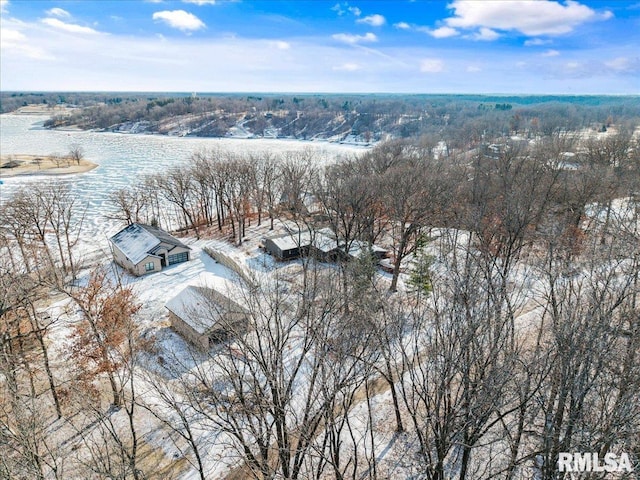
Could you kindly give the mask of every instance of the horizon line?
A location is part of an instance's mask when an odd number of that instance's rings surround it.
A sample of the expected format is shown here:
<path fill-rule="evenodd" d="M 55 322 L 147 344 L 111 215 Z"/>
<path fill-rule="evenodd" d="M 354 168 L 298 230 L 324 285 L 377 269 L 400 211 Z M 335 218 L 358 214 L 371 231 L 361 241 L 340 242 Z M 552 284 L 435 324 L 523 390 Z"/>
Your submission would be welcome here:
<path fill-rule="evenodd" d="M 596 97 L 600 96 L 621 97 L 640 97 L 640 93 L 556 93 L 552 92 L 544 93 L 527 93 L 523 92 L 517 93 L 493 92 L 486 93 L 468 92 L 383 92 L 326 92 L 320 91 L 316 92 L 274 91 L 199 91 L 177 90 L 173 91 L 159 90 L 0 90 L 0 95 L 20 93 L 36 94 L 45 93 L 49 94 L 62 93 L 111 94 L 167 94 L 196 95 L 297 95 L 305 96 L 322 95 L 365 96 L 369 95 L 410 96 L 452 96 L 456 95 L 469 96 L 510 96 L 527 97 L 546 96 L 569 97 L 583 96 Z"/>

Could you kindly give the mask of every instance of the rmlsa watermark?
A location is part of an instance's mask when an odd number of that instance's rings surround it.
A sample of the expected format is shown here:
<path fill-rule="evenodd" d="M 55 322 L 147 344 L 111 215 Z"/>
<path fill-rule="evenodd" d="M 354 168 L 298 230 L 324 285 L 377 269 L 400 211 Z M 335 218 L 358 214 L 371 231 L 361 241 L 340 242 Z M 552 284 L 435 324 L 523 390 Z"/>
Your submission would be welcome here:
<path fill-rule="evenodd" d="M 606 453 L 602 459 L 597 452 L 560 452 L 558 462 L 558 471 L 563 472 L 633 472 L 633 467 L 628 454 L 623 452 L 619 455 L 612 453 Z"/>

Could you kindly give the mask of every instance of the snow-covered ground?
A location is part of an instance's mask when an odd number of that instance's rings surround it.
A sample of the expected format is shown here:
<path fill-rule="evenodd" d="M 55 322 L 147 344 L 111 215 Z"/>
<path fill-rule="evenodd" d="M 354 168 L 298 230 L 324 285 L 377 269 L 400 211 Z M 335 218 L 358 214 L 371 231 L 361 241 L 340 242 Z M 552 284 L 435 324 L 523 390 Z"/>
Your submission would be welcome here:
<path fill-rule="evenodd" d="M 159 272 L 135 278 L 112 264 L 105 240 L 120 227 L 104 218 L 102 209 L 104 199 L 112 187 L 111 182 L 119 169 L 125 168 L 131 178 L 125 178 L 125 183 L 135 181 L 139 173 L 134 162 L 123 168 L 123 162 L 105 163 L 102 177 L 94 174 L 85 183 L 84 176 L 69 180 L 87 206 L 89 228 L 82 243 L 81 255 L 87 267 L 101 264 L 110 268 L 111 274 L 132 288 L 142 306 L 136 318 L 144 337 L 155 340 L 155 351 L 142 356 L 143 371 L 137 379 L 136 388 L 146 403 L 156 403 L 156 392 L 145 376 L 147 372 L 163 374 L 170 388 L 172 378 L 166 377 L 167 371 L 177 375 L 188 374 L 190 368 L 207 359 L 170 328 L 165 303 L 189 285 L 213 287 L 232 296 L 242 290 L 241 282 L 236 273 L 214 260 L 204 252 L 204 248 L 212 248 L 223 253 L 260 281 L 267 282 L 275 272 L 293 281 L 301 267 L 300 261 L 277 262 L 258 247 L 263 237 L 284 231 L 284 224 L 277 222 L 276 232 L 268 230 L 268 220 L 261 227 L 251 226 L 242 248 L 237 248 L 222 240 L 185 238 L 180 239 L 191 248 L 191 261 L 169 267 Z M 407 436 L 393 434 L 393 414 L 389 391 L 383 390 L 372 398 L 375 445 L 374 456 L 379 460 L 378 473 L 381 478 L 406 478 L 414 473 L 416 446 Z M 514 271 L 509 281 L 521 286 L 523 296 L 513 299 L 519 310 L 518 328 L 525 329 L 540 322 L 542 306 L 534 300 L 544 293 L 544 287 L 526 265 Z M 432 240 L 425 252 L 435 257 L 434 274 L 444 277 L 449 274 L 446 255 L 463 255 L 471 239 L 468 232 L 440 229 L 431 231 Z M 144 411 L 139 414 L 140 431 L 145 444 L 162 452 L 163 462 L 170 463 L 183 458 L 188 448 L 184 441 L 173 441 L 157 419 Z M 196 433 L 205 447 L 204 458 L 210 478 L 219 478 L 236 460 L 229 457 L 228 441 L 215 430 L 203 428 Z M 62 319 L 50 333 L 50 338 L 56 339 L 52 361 L 63 363 L 72 325 L 80 316 L 67 299 L 56 299 L 49 310 L 52 317 Z M 364 399 L 348 413 L 356 435 L 365 447 L 369 417 Z M 615 200 L 609 213 L 612 219 L 624 220 L 629 209 L 628 200 Z M 159 156 L 147 164 L 139 158 L 141 170 L 165 168 L 172 163 L 161 158 L 162 147 L 153 154 Z M 586 209 L 591 217 L 603 222 L 607 214 L 602 206 L 591 205 Z M 113 421 L 124 428 L 126 421 L 124 410 L 113 414 Z M 177 478 L 197 478 L 194 468 L 186 467 Z M 79 278 L 80 285 L 87 281 L 89 273 L 88 267 Z M 15 184 L 10 188 L 23 188 L 30 180 Z M 380 274 L 381 279 L 388 280 L 388 275 Z M 169 362 L 173 368 L 165 368 Z"/>

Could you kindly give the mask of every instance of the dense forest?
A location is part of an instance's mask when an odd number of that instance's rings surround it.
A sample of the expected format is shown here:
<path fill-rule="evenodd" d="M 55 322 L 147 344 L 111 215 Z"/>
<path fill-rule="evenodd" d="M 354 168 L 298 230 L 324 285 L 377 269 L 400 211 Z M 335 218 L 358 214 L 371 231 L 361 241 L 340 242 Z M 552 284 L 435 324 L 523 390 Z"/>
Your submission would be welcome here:
<path fill-rule="evenodd" d="M 464 139 L 476 139 L 508 134 L 547 135 L 556 130 L 570 131 L 585 126 L 602 129 L 613 123 L 627 122 L 640 117 L 640 103 L 633 97 L 583 96 L 502 96 L 458 95 L 287 95 L 263 94 L 244 95 L 102 94 L 28 94 L 4 93 L 0 96 L 3 113 L 31 103 L 64 104 L 80 107 L 69 114 L 55 116 L 45 124 L 50 127 L 75 126 L 82 128 L 137 133 L 153 133 L 210 137 L 230 136 L 334 140 L 367 143 L 394 138 L 404 138 L 422 135 L 433 135 L 447 138 L 450 142 L 459 143 Z"/>

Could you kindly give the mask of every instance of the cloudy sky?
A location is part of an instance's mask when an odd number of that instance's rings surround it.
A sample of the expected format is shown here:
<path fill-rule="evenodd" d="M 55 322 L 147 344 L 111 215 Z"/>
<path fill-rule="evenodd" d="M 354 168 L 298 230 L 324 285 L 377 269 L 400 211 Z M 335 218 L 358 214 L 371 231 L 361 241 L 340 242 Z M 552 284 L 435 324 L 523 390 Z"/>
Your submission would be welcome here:
<path fill-rule="evenodd" d="M 240 0 L 126 0 L 112 1 L 0 0 L 1 18 L 0 86 L 1 90 L 216 92 L 328 92 L 640 94 L 640 1 L 547 0 L 353 1 L 348 2 Z"/>

